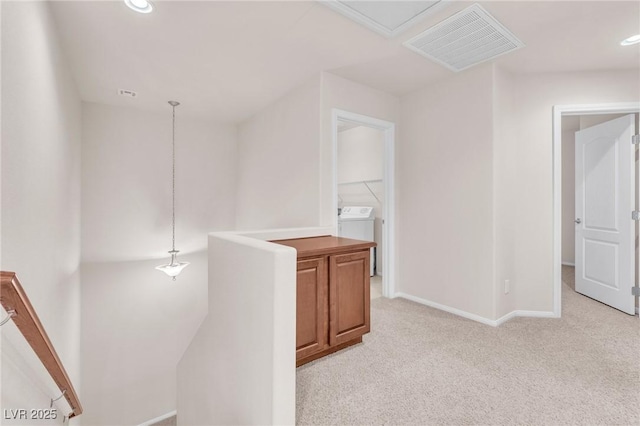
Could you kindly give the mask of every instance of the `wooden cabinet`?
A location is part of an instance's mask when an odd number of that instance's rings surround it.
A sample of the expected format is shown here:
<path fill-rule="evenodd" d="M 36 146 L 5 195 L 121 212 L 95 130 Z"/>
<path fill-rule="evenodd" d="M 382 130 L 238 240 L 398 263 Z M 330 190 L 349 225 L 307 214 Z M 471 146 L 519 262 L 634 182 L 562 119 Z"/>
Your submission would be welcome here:
<path fill-rule="evenodd" d="M 362 341 L 362 336 L 370 331 L 370 279 L 369 275 L 370 249 L 375 243 L 330 236 L 274 241 L 274 242 L 296 248 L 298 253 L 297 275 L 296 361 L 298 366 Z"/>

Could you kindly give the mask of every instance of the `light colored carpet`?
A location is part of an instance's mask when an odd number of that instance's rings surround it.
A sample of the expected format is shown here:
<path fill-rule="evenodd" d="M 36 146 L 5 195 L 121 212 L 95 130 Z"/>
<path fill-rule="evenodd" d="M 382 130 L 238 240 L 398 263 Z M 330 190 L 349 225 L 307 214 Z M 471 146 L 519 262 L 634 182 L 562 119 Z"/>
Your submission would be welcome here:
<path fill-rule="evenodd" d="M 390 424 L 433 425 L 640 425 L 640 330 L 638 318 L 627 315 L 576 293 L 565 285 L 563 289 L 563 317 L 559 319 L 516 318 L 497 328 L 484 325 L 401 299 L 378 298 L 371 301 L 372 332 L 364 337 L 363 343 L 303 366 L 297 370 L 297 424 L 374 425 Z"/>
<path fill-rule="evenodd" d="M 563 283 L 567 285 L 571 290 L 575 291 L 575 267 L 564 265 L 562 267 L 562 279 Z M 566 287 L 562 289 L 566 289 Z"/>
<path fill-rule="evenodd" d="M 377 298 L 382 297 L 382 277 L 377 275 L 375 275 L 370 278 L 370 299 L 372 300 Z"/>

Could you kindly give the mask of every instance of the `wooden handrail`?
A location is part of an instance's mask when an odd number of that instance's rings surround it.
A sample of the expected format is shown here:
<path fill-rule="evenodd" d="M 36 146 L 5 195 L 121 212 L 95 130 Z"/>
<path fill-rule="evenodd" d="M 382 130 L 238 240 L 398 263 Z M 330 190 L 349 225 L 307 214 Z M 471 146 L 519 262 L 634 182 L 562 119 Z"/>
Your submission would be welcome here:
<path fill-rule="evenodd" d="M 82 414 L 83 410 L 75 390 L 46 332 L 35 311 L 18 280 L 14 272 L 0 271 L 0 302 L 7 312 L 14 311 L 15 313 L 12 319 L 53 379 L 56 384 L 67 400 L 72 411 L 67 417 L 71 418 Z"/>

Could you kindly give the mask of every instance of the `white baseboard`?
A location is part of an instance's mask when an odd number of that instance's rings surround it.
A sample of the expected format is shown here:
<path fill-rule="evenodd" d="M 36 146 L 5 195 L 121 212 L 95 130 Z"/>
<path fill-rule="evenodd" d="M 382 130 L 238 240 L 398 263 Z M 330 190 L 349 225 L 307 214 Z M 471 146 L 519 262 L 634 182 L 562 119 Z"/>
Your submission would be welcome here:
<path fill-rule="evenodd" d="M 458 309 L 424 299 L 404 293 L 400 292 L 394 295 L 394 297 L 400 297 L 427 306 L 437 309 L 490 326 L 496 327 L 515 317 L 551 318 L 556 318 L 559 317 L 550 311 L 537 311 L 515 310 L 496 320 L 492 320 L 481 316 Z"/>
<path fill-rule="evenodd" d="M 548 311 L 537 311 L 519 310 L 515 310 L 511 312 L 496 320 L 496 325 L 500 325 L 509 320 L 516 317 L 546 318 L 559 318 L 554 312 Z"/>
<path fill-rule="evenodd" d="M 424 299 L 404 293 L 400 292 L 394 296 L 407 299 L 423 305 L 424 305 L 447 312 L 455 315 L 495 327 L 497 325 L 496 321 L 474 314 L 455 308 L 444 305 Z"/>
<path fill-rule="evenodd" d="M 575 267 L 575 263 L 568 262 L 562 261 L 561 263 L 562 265 Z"/>
<path fill-rule="evenodd" d="M 161 421 L 177 415 L 177 411 L 175 410 L 173 411 L 165 414 L 155 418 L 142 423 L 137 426 L 150 426 Z"/>

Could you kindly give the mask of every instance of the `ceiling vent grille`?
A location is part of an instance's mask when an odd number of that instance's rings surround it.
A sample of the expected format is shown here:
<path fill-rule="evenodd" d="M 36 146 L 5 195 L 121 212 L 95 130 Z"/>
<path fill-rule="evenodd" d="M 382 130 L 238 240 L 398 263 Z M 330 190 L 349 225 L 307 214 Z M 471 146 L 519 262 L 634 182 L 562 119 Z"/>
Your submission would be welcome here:
<path fill-rule="evenodd" d="M 526 46 L 521 41 L 478 4 L 474 4 L 443 21 L 402 44 L 408 48 L 444 66 L 453 71 L 458 72 L 483 62 L 487 61 Z"/>

